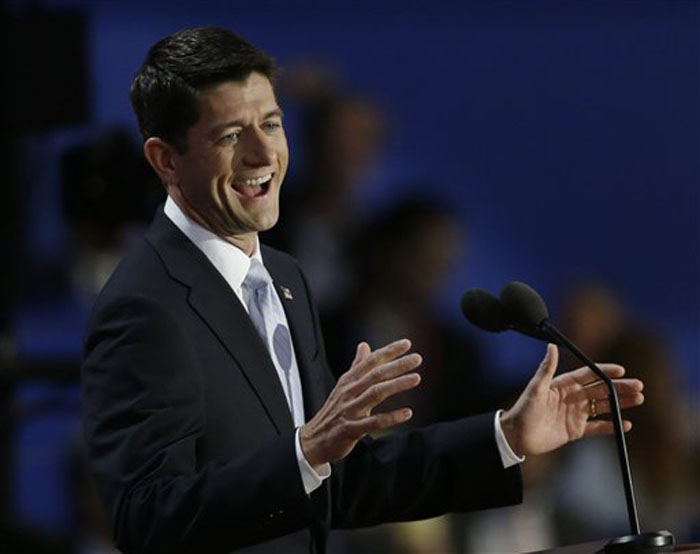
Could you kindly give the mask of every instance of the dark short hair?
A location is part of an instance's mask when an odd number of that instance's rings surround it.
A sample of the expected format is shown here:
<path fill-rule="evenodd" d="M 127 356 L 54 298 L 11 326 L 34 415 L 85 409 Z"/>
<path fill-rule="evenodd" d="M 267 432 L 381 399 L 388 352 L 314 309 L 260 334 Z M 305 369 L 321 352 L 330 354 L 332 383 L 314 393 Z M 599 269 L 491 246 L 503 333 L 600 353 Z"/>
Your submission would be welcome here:
<path fill-rule="evenodd" d="M 162 39 L 152 46 L 131 86 L 131 103 L 137 118 L 144 139 L 154 136 L 160 137 L 183 152 L 187 149 L 186 138 L 187 130 L 199 120 L 198 94 L 224 82 L 245 80 L 252 72 L 260 72 L 273 82 L 277 67 L 273 59 L 229 30 L 217 27 L 197 27 L 177 32 Z"/>

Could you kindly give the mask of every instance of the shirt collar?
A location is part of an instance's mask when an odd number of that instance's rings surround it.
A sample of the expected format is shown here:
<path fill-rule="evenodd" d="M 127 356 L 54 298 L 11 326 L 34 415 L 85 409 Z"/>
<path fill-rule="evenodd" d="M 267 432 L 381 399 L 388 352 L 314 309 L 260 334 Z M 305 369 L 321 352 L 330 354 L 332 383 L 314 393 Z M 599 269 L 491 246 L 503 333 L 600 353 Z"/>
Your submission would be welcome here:
<path fill-rule="evenodd" d="M 259 241 L 257 235 L 253 255 L 249 258 L 242 250 L 219 237 L 188 217 L 169 195 L 165 204 L 164 211 L 167 217 L 200 249 L 233 289 L 238 292 L 249 270 L 251 257 L 263 263 Z"/>

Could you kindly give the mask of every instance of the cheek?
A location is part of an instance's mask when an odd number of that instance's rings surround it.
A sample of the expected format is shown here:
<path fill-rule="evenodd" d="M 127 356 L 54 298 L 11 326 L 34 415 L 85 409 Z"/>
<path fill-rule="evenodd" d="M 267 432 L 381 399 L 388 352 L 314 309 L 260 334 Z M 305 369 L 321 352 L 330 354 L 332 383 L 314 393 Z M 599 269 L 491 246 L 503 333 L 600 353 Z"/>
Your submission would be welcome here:
<path fill-rule="evenodd" d="M 203 186 L 211 190 L 215 190 L 220 191 L 223 186 L 232 183 L 236 165 L 233 153 L 215 156 L 211 156 L 201 161 L 199 176 Z"/>
<path fill-rule="evenodd" d="M 186 184 L 190 194 L 200 205 L 213 203 L 219 207 L 228 202 L 229 184 L 232 180 L 233 171 L 231 164 L 231 157 L 213 156 L 199 158 L 196 162 L 189 166 L 187 174 L 183 180 Z"/>
<path fill-rule="evenodd" d="M 279 164 L 282 170 L 286 170 L 288 164 L 289 154 L 288 144 L 286 138 L 286 136 L 283 131 L 280 136 L 276 145 L 277 156 L 278 158 Z"/>
<path fill-rule="evenodd" d="M 280 177 L 284 177 L 286 173 L 288 167 L 289 159 L 289 155 L 286 149 L 284 151 L 279 153 L 278 156 L 280 171 Z"/>

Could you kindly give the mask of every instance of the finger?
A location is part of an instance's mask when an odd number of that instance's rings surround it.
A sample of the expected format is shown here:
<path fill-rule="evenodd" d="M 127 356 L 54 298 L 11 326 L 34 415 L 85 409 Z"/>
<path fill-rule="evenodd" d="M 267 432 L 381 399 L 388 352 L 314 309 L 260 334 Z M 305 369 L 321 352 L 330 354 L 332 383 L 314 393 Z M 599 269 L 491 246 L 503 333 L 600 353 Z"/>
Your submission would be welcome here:
<path fill-rule="evenodd" d="M 641 392 L 644 388 L 644 384 L 641 380 L 634 378 L 620 378 L 616 379 L 613 379 L 613 385 L 618 393 L 628 393 Z M 606 383 L 599 379 L 598 381 L 583 388 L 584 391 L 590 391 L 599 395 L 608 396 L 608 388 Z"/>
<path fill-rule="evenodd" d="M 393 379 L 374 384 L 357 397 L 348 403 L 345 411 L 352 413 L 362 413 L 372 409 L 388 398 L 402 392 L 415 388 L 421 382 L 421 376 L 417 373 L 411 373 L 407 375 L 402 375 Z"/>
<path fill-rule="evenodd" d="M 600 377 L 589 368 L 587 367 L 582 367 L 564 374 L 566 377 L 572 379 L 577 383 L 585 387 L 600 381 Z M 625 372 L 625 368 L 616 364 L 604 363 L 606 364 L 597 364 L 597 367 L 604 373 L 611 378 L 618 378 L 623 376 Z"/>
<path fill-rule="evenodd" d="M 371 352 L 369 345 L 363 341 L 358 344 L 355 356 L 351 364 L 351 368 L 363 361 L 368 357 Z"/>
<path fill-rule="evenodd" d="M 612 422 L 603 420 L 593 420 L 587 422 L 584 430 L 583 437 L 589 437 L 603 435 L 608 435 L 614 433 L 614 426 Z M 624 432 L 630 431 L 632 427 L 632 423 L 628 420 L 623 420 L 623 428 Z"/>
<path fill-rule="evenodd" d="M 368 372 L 349 386 L 346 392 L 351 396 L 355 396 L 362 393 L 371 386 L 376 383 L 389 380 L 404 374 L 415 369 L 421 365 L 423 359 L 417 352 L 403 356 L 398 359 L 379 366 Z"/>
<path fill-rule="evenodd" d="M 619 398 L 620 409 L 623 410 L 639 406 L 644 403 L 645 399 L 644 395 L 641 392 L 629 395 L 621 396 Z M 595 411 L 597 415 L 606 414 L 611 412 L 611 405 L 608 399 L 604 399 L 602 400 L 596 400 L 596 407 Z M 589 410 L 589 405 L 587 402 L 585 410 Z"/>
<path fill-rule="evenodd" d="M 369 433 L 376 431 L 390 428 L 403 423 L 411 419 L 413 413 L 410 408 L 404 408 L 384 413 L 373 414 L 365 418 L 353 421 L 347 423 L 347 433 L 353 437 L 361 437 Z"/>
<path fill-rule="evenodd" d="M 607 399 L 609 395 L 609 390 L 606 383 L 599 381 L 598 382 L 571 393 L 568 399 L 571 402 L 589 401 L 593 399 L 600 400 Z M 644 387 L 642 382 L 637 379 L 620 379 L 614 381 L 614 386 L 619 396 L 636 394 L 641 392 Z"/>
<path fill-rule="evenodd" d="M 351 368 L 348 372 L 353 378 L 358 378 L 366 372 L 379 365 L 390 361 L 406 353 L 411 348 L 411 342 L 407 339 L 402 339 L 393 342 L 372 352 L 365 358 L 355 366 Z"/>
<path fill-rule="evenodd" d="M 537 371 L 531 380 L 529 385 L 535 389 L 548 388 L 556 371 L 558 363 L 559 355 L 557 347 L 553 344 L 548 344 L 546 353 Z"/>

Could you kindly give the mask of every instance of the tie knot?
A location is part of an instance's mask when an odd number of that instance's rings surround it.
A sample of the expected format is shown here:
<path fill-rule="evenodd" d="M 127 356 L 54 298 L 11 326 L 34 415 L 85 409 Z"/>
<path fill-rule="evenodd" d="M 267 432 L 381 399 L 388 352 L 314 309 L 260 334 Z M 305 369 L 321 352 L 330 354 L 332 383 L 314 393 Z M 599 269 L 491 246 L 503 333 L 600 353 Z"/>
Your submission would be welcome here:
<path fill-rule="evenodd" d="M 272 284 L 272 279 L 263 264 L 258 260 L 253 258 L 248 272 L 243 282 L 243 286 L 248 288 L 251 290 L 257 290 Z"/>

